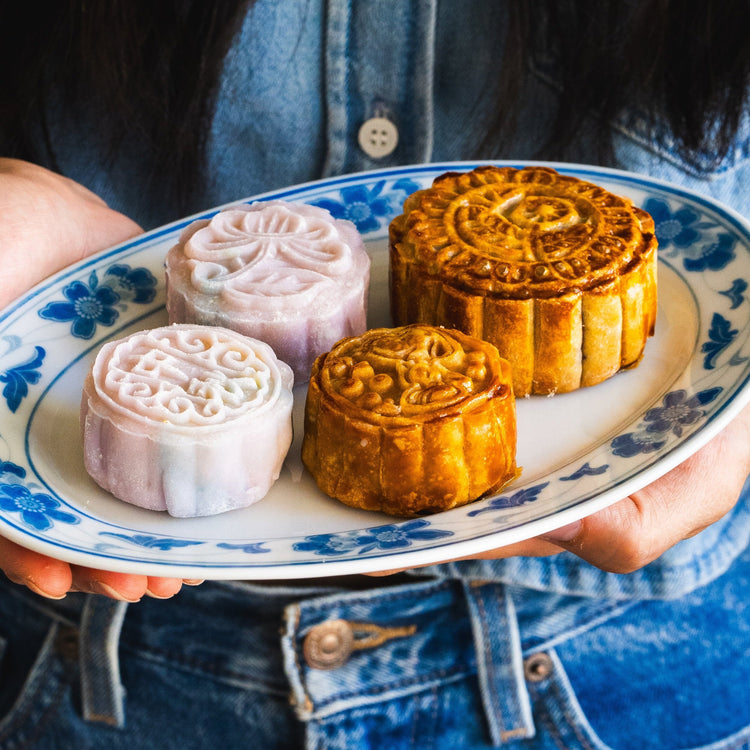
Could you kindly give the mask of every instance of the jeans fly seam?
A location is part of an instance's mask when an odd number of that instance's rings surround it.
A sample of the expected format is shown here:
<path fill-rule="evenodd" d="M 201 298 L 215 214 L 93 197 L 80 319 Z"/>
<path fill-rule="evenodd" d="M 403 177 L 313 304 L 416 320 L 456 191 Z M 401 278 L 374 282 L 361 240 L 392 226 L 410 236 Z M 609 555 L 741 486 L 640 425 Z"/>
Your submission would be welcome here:
<path fill-rule="evenodd" d="M 553 680 L 550 686 L 550 693 L 552 693 L 557 701 L 562 707 L 562 713 L 568 725 L 572 730 L 576 738 L 585 750 L 597 750 L 590 742 L 589 739 L 582 734 L 578 725 L 577 717 L 570 712 L 568 702 L 557 681 Z M 601 742 L 601 746 L 606 747 L 606 743 Z"/>

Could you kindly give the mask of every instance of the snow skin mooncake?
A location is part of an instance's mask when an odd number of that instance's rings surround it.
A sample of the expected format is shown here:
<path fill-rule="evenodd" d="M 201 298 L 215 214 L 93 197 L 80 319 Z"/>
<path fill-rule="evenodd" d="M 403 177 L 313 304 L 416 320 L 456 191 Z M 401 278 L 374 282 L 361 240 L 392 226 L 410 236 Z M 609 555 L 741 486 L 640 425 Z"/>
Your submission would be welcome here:
<path fill-rule="evenodd" d="M 317 355 L 328 350 L 340 338 L 361 333 L 366 329 L 366 309 L 370 270 L 370 259 L 355 225 L 348 221 L 336 219 L 324 208 L 281 201 L 270 201 L 224 209 L 209 220 L 195 222 L 186 228 L 179 241 L 169 252 L 166 259 L 167 305 L 170 323 L 194 323 L 227 327 L 270 344 L 279 358 L 291 365 L 298 383 L 308 380 L 312 362 Z"/>
<path fill-rule="evenodd" d="M 221 327 L 173 325 L 140 332 L 105 344 L 98 353 L 84 383 L 80 415 L 86 471 L 103 488 L 127 503 L 181 517 L 206 516 L 249 505 L 264 497 L 278 476 L 292 439 L 293 372 L 285 363 L 278 360 L 269 345 Z"/>

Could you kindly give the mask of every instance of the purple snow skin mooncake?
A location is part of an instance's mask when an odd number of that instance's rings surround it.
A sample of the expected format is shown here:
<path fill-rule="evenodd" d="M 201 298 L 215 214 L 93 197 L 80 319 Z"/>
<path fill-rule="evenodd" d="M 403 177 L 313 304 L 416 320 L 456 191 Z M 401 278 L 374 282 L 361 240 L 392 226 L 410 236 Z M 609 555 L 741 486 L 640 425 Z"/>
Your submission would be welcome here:
<path fill-rule="evenodd" d="M 81 411 L 85 469 L 98 484 L 119 499 L 147 509 L 165 511 L 176 517 L 207 516 L 247 506 L 263 498 L 277 479 L 292 440 L 293 371 L 266 344 L 221 327 L 172 325 L 136 333 L 102 346 L 84 382 Z"/>
<path fill-rule="evenodd" d="M 179 241 L 166 256 L 167 306 L 170 323 L 194 323 L 227 327 L 270 344 L 279 358 L 291 365 L 298 383 L 307 381 L 315 357 L 328 350 L 341 338 L 363 333 L 366 329 L 366 314 L 370 269 L 370 260 L 360 235 L 352 222 L 334 218 L 326 209 L 281 201 L 270 201 L 224 209 L 210 219 L 194 222 L 185 229 Z"/>

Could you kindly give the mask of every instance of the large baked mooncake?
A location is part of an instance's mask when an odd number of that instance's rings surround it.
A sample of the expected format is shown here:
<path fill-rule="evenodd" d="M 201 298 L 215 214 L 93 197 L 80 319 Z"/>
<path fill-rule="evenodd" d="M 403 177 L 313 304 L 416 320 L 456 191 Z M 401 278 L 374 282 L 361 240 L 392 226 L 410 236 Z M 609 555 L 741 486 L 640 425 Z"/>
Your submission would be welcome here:
<path fill-rule="evenodd" d="M 316 360 L 308 387 L 302 460 L 322 491 L 346 504 L 363 509 L 383 511 L 392 515 L 411 516 L 449 509 L 473 501 L 488 492 L 500 488 L 516 476 L 516 414 L 509 366 L 493 345 L 458 332 L 419 324 L 392 329 L 373 329 L 360 336 L 346 339 Z"/>
<path fill-rule="evenodd" d="M 164 510 L 177 517 L 205 516 L 249 505 L 263 497 L 278 477 L 292 438 L 292 396 L 293 374 L 286 364 L 278 360 L 269 346 L 224 328 L 176 325 L 140 332 L 102 346 L 84 383 L 81 410 L 85 468 L 99 485 L 124 501 L 152 510 Z"/>
<path fill-rule="evenodd" d="M 622 369 L 639 363 L 648 338 L 654 331 L 656 312 L 657 245 L 652 217 L 629 201 L 593 184 L 539 166 L 520 169 L 486 166 L 464 173 L 445 173 L 428 188 L 408 196 L 402 213 L 390 226 L 390 281 L 392 313 L 395 324 L 419 322 L 456 328 L 494 343 L 512 366 L 515 396 L 564 392 L 599 383 Z"/>
<path fill-rule="evenodd" d="M 166 257 L 167 307 L 170 323 L 192 323 L 224 326 L 269 343 L 280 359 L 292 366 L 297 383 L 307 381 L 313 358 L 329 349 L 340 338 L 361 333 L 366 329 L 366 308 L 370 269 L 370 260 L 356 227 L 350 222 L 338 219 L 322 208 L 279 201 L 270 201 L 224 209 L 209 220 L 197 221 L 188 226 Z"/>

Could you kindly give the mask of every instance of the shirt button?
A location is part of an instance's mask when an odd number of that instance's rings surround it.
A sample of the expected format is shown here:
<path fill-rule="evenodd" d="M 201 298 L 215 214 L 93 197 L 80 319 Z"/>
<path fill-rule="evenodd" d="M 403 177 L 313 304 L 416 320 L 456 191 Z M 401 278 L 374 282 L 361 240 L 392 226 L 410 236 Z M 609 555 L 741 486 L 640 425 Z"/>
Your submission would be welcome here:
<path fill-rule="evenodd" d="M 524 662 L 524 673 L 528 682 L 540 682 L 548 678 L 552 673 L 554 669 L 554 665 L 551 658 L 545 653 L 536 653 L 528 657 Z"/>
<path fill-rule="evenodd" d="M 393 122 L 383 117 L 373 117 L 364 122 L 359 130 L 358 137 L 359 145 L 366 154 L 374 159 L 386 157 L 394 151 L 398 143 L 398 131 Z"/>
<path fill-rule="evenodd" d="M 315 625 L 304 638 L 303 651 L 306 662 L 311 668 L 323 670 L 334 669 L 343 665 L 348 659 L 353 649 L 354 639 L 352 629 L 345 620 L 332 620 Z"/>

